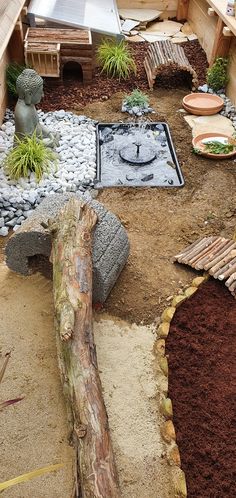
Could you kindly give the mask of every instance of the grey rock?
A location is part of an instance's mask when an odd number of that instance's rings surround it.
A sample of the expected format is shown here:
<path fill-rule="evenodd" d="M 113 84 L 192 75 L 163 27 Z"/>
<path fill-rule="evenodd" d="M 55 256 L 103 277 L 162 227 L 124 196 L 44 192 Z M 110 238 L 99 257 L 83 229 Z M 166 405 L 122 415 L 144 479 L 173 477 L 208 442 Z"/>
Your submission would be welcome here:
<path fill-rule="evenodd" d="M 6 225 L 10 227 L 14 227 L 16 225 L 17 221 L 17 220 L 18 219 L 15 218 L 11 219 L 12 220 L 6 222 Z"/>
<path fill-rule="evenodd" d="M 8 234 L 9 229 L 5 226 L 1 228 L 0 229 L 0 236 L 7 236 Z"/>
<path fill-rule="evenodd" d="M 206 84 L 203 85 L 198 87 L 198 90 L 202 92 L 207 93 L 208 91 L 208 85 Z"/>

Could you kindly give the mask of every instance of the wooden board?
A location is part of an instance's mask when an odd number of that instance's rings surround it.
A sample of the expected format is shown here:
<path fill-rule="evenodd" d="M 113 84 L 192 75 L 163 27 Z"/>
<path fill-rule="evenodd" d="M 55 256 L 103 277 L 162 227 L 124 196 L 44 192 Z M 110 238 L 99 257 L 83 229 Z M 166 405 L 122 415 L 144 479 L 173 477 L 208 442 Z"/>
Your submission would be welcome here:
<path fill-rule="evenodd" d="M 189 1 L 190 0 L 178 0 L 177 13 L 177 20 L 186 20 L 188 15 Z"/>
<path fill-rule="evenodd" d="M 8 43 L 13 31 L 18 18 L 24 5 L 25 0 L 0 0 L 0 57 L 1 59 L 7 47 Z"/>
<path fill-rule="evenodd" d="M 5 77 L 5 73 L 6 67 L 9 61 L 9 58 L 7 50 L 5 50 L 0 61 L 0 122 L 1 124 L 5 113 L 7 102 L 7 90 Z"/>
<path fill-rule="evenodd" d="M 226 26 L 228 26 L 234 35 L 236 36 L 236 21 L 235 17 L 226 15 L 227 0 L 207 0 L 207 2 L 215 11 L 221 18 Z"/>
<path fill-rule="evenodd" d="M 233 38 L 230 49 L 230 60 L 228 73 L 229 77 L 229 82 L 227 88 L 227 94 L 234 104 L 236 104 L 236 38 Z"/>
<path fill-rule="evenodd" d="M 215 34 L 214 42 L 210 59 L 209 64 L 212 65 L 217 57 L 228 57 L 231 43 L 231 38 L 229 37 L 225 37 L 223 33 L 223 30 L 225 25 L 221 18 L 219 17 L 218 17 L 216 29 Z"/>
<path fill-rule="evenodd" d="M 188 17 L 188 21 L 192 28 L 193 32 L 197 34 L 199 41 L 206 53 L 208 61 L 210 60 L 214 43 L 215 33 L 217 22 L 217 17 L 210 17 L 207 12 L 208 8 L 208 4 L 206 0 L 190 0 L 189 4 Z"/>
<path fill-rule="evenodd" d="M 92 45 L 91 34 L 90 30 L 68 29 L 43 28 L 42 28 L 28 28 L 25 40 L 32 42 L 50 43 L 77 44 L 85 44 Z"/>
<path fill-rule="evenodd" d="M 127 0 L 117 0 L 117 6 L 119 10 L 119 8 L 126 9 L 150 9 L 163 11 L 163 15 L 160 16 L 161 19 L 171 17 L 175 17 L 177 12 L 177 8 L 178 0 L 130 0 L 128 3 Z"/>

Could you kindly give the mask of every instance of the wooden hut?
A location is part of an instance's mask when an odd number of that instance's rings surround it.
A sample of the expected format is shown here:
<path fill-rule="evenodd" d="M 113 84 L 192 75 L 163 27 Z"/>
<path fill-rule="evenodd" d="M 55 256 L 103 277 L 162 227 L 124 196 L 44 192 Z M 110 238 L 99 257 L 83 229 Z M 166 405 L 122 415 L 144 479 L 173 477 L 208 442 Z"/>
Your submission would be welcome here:
<path fill-rule="evenodd" d="M 25 12 L 24 8 L 27 3 L 25 0 L 1 0 L 0 5 L 0 122 L 1 122 L 5 112 L 7 98 L 6 77 L 5 79 L 6 67 L 9 61 L 23 62 L 24 60 L 23 46 L 24 32 L 22 20 L 26 12 Z"/>
<path fill-rule="evenodd" d="M 89 30 L 76 29 L 46 28 L 34 28 L 28 28 L 25 40 L 25 60 L 26 64 L 34 68 L 43 77 L 63 78 L 63 69 L 66 64 L 71 62 L 75 63 L 81 67 L 83 78 L 85 84 L 92 80 L 93 68 L 93 55 L 91 34 Z"/>

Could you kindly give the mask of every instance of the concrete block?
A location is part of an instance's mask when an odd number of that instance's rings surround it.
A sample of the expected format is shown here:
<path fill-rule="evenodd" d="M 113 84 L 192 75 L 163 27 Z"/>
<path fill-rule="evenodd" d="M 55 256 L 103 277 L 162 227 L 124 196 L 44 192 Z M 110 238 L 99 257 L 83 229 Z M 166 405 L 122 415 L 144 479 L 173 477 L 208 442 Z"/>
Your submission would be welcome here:
<path fill-rule="evenodd" d="M 51 250 L 51 237 L 45 228 L 43 228 L 42 223 L 47 223 L 48 219 L 55 217 L 65 203 L 72 197 L 76 196 L 82 199 L 90 205 L 96 212 L 98 216 L 98 221 L 95 227 L 93 235 L 92 255 L 93 261 L 93 301 L 103 303 L 107 298 L 126 262 L 129 254 L 129 240 L 125 229 L 116 216 L 105 208 L 101 203 L 78 194 L 69 194 L 55 194 L 47 196 L 42 202 L 9 240 L 6 247 L 6 263 L 11 270 L 24 275 L 29 275 L 32 271 L 30 264 L 30 258 L 34 256 L 41 255 L 45 256 L 49 258 Z"/>

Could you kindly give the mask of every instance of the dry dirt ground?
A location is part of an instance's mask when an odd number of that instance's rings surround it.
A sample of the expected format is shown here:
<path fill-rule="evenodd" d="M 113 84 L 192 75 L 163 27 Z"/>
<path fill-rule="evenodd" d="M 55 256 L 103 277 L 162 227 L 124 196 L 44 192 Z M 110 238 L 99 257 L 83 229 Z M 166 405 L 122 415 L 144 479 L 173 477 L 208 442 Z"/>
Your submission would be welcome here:
<path fill-rule="evenodd" d="M 118 216 L 127 229 L 131 246 L 128 262 L 101 313 L 97 316 L 95 330 L 99 363 L 116 455 L 122 489 L 122 498 L 140 498 L 140 488 L 143 498 L 171 498 L 166 465 L 162 462 L 159 432 L 160 417 L 158 411 L 158 377 L 155 372 L 152 351 L 155 336 L 152 328 L 135 327 L 128 324 L 156 324 L 171 295 L 192 280 L 193 272 L 172 263 L 171 258 L 180 249 L 200 236 L 211 234 L 232 236 L 235 229 L 235 188 L 236 164 L 233 160 L 220 162 L 207 160 L 193 155 L 191 151 L 191 131 L 179 111 L 184 91 L 157 89 L 151 96 L 151 104 L 157 112 L 151 119 L 167 121 L 170 126 L 178 157 L 186 182 L 183 189 L 107 189 L 99 192 L 98 199 Z M 53 331 L 53 313 L 51 283 L 38 275 L 27 278 L 12 275 L 1 262 L 0 323 L 0 355 L 11 349 L 12 357 L 1 387 L 1 399 L 25 394 L 24 400 L 1 413 L 1 462 L 0 481 L 10 478 L 34 468 L 62 461 L 66 463 L 65 470 L 14 488 L 4 494 L 9 498 L 65 498 L 70 498 L 73 467 L 72 453 L 66 441 L 66 416 L 56 360 L 56 349 Z M 100 121 L 118 121 L 128 119 L 120 112 L 121 94 L 116 94 L 109 101 L 90 104 L 81 112 Z M 145 488 L 148 484 L 153 479 L 153 485 Z M 1 241 L 3 249 L 6 239 Z M 161 490 L 157 487 L 160 480 Z"/>
<path fill-rule="evenodd" d="M 158 112 L 152 115 L 152 121 L 165 121 L 169 124 L 178 157 L 185 179 L 185 187 L 177 189 L 139 189 L 125 188 L 105 189 L 99 193 L 98 200 L 118 216 L 127 229 L 131 246 L 130 256 L 125 269 L 105 305 L 105 309 L 111 313 L 131 321 L 149 323 L 157 319 L 166 303 L 166 299 L 182 286 L 191 280 L 193 272 L 172 264 L 171 259 L 180 249 L 200 236 L 212 234 L 232 237 L 235 227 L 235 219 L 236 209 L 235 205 L 236 161 L 212 161 L 192 154 L 191 131 L 179 110 L 185 90 L 164 90 L 156 89 L 151 96 L 151 105 Z M 120 111 L 121 94 L 117 94 L 107 102 L 89 105 L 83 110 L 85 114 L 101 121 L 114 122 L 128 119 Z"/>

